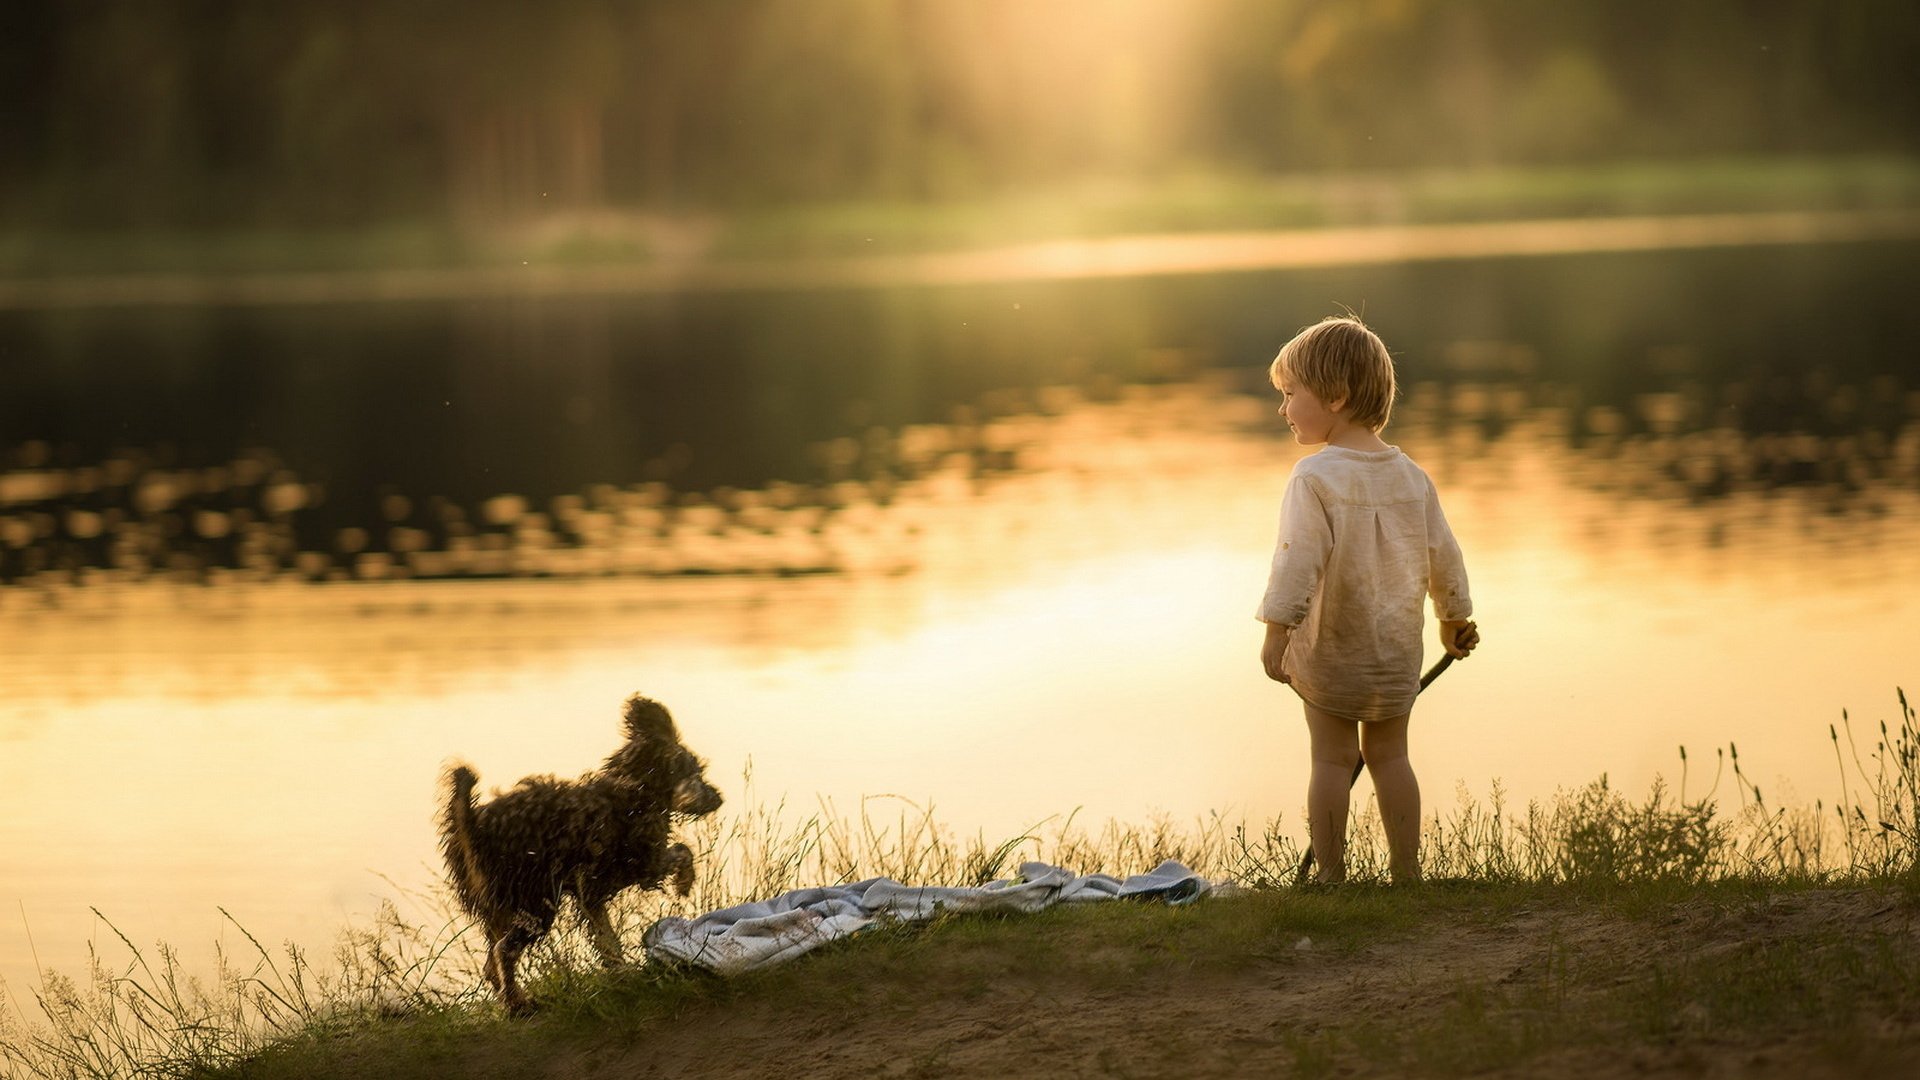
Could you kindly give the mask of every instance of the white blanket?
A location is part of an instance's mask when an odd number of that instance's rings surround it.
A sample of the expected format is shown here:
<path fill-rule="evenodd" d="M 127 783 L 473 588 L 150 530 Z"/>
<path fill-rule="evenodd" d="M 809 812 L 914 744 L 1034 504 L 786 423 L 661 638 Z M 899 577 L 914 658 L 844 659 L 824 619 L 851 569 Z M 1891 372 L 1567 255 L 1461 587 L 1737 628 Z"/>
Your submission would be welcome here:
<path fill-rule="evenodd" d="M 775 965 L 866 928 L 881 919 L 922 920 L 941 912 L 1035 912 L 1057 904 L 1129 899 L 1154 900 L 1173 905 L 1189 904 L 1213 890 L 1212 884 L 1171 859 L 1147 873 L 1122 879 L 1100 874 L 1077 876 L 1062 868 L 1039 862 L 1022 863 L 1017 877 L 977 887 L 908 886 L 882 877 L 846 885 L 794 890 L 768 900 L 743 904 L 711 912 L 692 920 L 669 916 L 658 921 L 644 934 L 645 950 L 651 960 L 695 965 L 726 976 Z"/>

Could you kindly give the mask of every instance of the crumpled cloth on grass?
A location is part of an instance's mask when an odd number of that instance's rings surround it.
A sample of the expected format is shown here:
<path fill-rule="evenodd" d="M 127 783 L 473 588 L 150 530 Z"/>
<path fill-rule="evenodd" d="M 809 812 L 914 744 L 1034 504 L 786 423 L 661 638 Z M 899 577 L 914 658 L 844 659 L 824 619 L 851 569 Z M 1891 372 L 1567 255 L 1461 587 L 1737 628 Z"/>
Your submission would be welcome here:
<path fill-rule="evenodd" d="M 976 887 L 909 886 L 881 877 L 845 885 L 796 889 L 773 898 L 720 909 L 691 920 L 672 916 L 658 921 L 643 935 L 646 953 L 652 961 L 696 966 L 727 977 L 772 966 L 858 932 L 882 919 L 923 920 L 942 912 L 1036 912 L 1057 904 L 1132 899 L 1183 906 L 1214 891 L 1210 883 L 1177 861 L 1168 860 L 1146 873 L 1122 879 L 1102 874 L 1077 876 L 1060 867 L 1040 862 L 1022 863 L 1017 877 Z"/>

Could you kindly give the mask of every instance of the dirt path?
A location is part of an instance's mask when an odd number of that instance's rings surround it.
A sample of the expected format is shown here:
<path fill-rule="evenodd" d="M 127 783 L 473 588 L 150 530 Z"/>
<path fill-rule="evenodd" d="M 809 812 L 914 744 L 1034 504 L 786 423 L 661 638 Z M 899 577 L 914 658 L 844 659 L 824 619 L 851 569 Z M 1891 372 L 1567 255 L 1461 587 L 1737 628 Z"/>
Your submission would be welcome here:
<path fill-rule="evenodd" d="M 1356 948 L 1330 947 L 1280 930 L 1231 969 L 1189 960 L 1171 951 L 1110 980 L 1018 967 L 982 948 L 944 956 L 914 979 L 908 967 L 821 986 L 813 1001 L 760 997 L 697 1006 L 645 1032 L 636 1047 L 552 1062 L 552 1075 L 718 1077 L 867 1076 L 1235 1076 L 1310 1075 L 1849 1076 L 1868 1063 L 1885 1075 L 1920 1075 L 1920 1013 L 1916 1009 L 1914 958 L 1920 953 L 1912 912 L 1880 895 L 1837 892 L 1800 894 L 1730 909 L 1694 906 L 1638 919 L 1578 905 L 1424 927 Z M 1860 967 L 1849 940 L 1903 967 L 1908 983 L 1834 1003 L 1819 977 L 1825 956 L 1847 971 Z M 1805 1008 L 1810 993 L 1854 1018 L 1844 1033 Z"/>

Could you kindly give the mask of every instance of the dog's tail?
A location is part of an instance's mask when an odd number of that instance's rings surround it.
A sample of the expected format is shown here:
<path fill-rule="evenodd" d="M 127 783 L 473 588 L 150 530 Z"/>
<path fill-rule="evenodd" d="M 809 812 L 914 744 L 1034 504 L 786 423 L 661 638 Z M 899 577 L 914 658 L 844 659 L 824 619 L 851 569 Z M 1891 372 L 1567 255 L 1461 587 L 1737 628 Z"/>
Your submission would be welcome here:
<path fill-rule="evenodd" d="M 441 818 L 441 847 L 447 864 L 450 882 L 463 906 L 473 915 L 482 916 L 493 906 L 488 901 L 489 890 L 483 868 L 484 863 L 477 850 L 478 842 L 473 792 L 477 782 L 477 774 L 465 764 L 455 765 L 448 775 L 449 797 Z"/>

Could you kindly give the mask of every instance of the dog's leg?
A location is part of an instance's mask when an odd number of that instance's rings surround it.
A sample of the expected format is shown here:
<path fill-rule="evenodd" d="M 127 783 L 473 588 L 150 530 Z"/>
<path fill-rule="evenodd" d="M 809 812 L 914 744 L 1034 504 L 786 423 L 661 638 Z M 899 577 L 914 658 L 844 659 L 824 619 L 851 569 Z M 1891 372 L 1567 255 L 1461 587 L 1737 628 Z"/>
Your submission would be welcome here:
<path fill-rule="evenodd" d="M 623 963 L 622 947 L 612 923 L 604 901 L 589 904 L 583 901 L 581 905 L 583 918 L 588 928 L 591 940 L 604 965 L 611 969 Z"/>
<path fill-rule="evenodd" d="M 488 927 L 487 934 L 487 956 L 484 968 L 484 975 L 490 987 L 497 992 L 501 991 L 503 984 L 498 962 L 498 950 L 500 938 Z"/>
<path fill-rule="evenodd" d="M 490 963 L 497 973 L 498 982 L 497 987 L 509 1014 L 524 1015 L 532 1010 L 532 1002 L 519 987 L 515 978 L 515 968 L 521 955 L 539 936 L 527 928 L 516 926 L 507 931 L 495 944 L 491 952 Z"/>
<path fill-rule="evenodd" d="M 662 877 L 671 880 L 676 894 L 683 897 L 689 894 L 695 882 L 694 856 L 690 848 L 684 843 L 675 843 L 664 854 L 662 860 Z"/>

